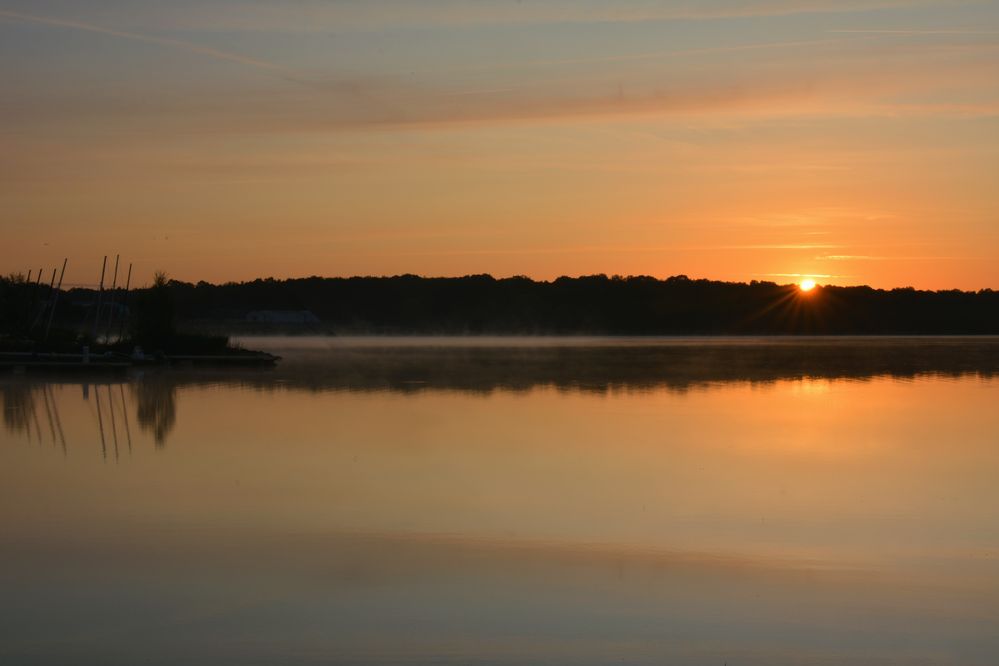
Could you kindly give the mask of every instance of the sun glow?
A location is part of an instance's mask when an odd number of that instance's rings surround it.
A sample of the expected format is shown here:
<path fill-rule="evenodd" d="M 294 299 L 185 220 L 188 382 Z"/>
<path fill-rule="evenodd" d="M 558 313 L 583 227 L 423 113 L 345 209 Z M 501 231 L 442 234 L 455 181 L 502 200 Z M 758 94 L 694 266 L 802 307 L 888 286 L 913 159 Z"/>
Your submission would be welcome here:
<path fill-rule="evenodd" d="M 809 292 L 816 287 L 816 282 L 812 279 L 803 279 L 799 284 L 799 289 L 803 292 Z"/>

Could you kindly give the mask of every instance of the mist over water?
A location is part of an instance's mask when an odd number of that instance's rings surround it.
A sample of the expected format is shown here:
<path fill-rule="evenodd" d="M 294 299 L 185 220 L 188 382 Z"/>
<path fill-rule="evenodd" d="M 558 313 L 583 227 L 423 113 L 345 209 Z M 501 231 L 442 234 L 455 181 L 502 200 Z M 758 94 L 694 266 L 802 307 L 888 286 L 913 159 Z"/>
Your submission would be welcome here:
<path fill-rule="evenodd" d="M 0 461 L 0 663 L 34 664 L 332 664 L 607 664 L 991 664 L 999 650 L 999 440 L 999 338 L 753 339 L 270 338 L 243 341 L 285 357 L 274 370 L 170 369 L 101 377 L 3 376 Z"/>

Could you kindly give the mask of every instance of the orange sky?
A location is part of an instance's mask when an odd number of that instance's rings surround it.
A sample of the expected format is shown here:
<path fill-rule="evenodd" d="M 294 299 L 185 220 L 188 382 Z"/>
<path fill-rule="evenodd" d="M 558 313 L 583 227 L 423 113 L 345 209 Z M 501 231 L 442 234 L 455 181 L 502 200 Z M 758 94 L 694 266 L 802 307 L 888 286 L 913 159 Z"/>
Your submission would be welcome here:
<path fill-rule="evenodd" d="M 121 253 L 143 283 L 159 268 L 180 279 L 217 281 L 310 275 L 490 273 L 544 278 L 597 272 L 792 281 L 805 274 L 827 283 L 974 289 L 999 286 L 999 3 L 921 0 L 694 1 L 502 0 L 372 0 L 364 3 L 202 2 L 0 0 L 0 202 L 0 271 L 50 270 L 68 255 L 67 283 L 96 283 L 102 255 Z"/>

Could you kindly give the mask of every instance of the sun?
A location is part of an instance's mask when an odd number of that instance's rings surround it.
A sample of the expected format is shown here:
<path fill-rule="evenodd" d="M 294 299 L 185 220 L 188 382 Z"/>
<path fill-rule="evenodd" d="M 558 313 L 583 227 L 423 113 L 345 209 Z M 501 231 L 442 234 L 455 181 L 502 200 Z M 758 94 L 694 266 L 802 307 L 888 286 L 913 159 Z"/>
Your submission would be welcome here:
<path fill-rule="evenodd" d="M 803 280 L 799 284 L 799 289 L 803 292 L 809 292 L 813 290 L 816 286 L 816 282 L 812 279 L 808 278 Z"/>

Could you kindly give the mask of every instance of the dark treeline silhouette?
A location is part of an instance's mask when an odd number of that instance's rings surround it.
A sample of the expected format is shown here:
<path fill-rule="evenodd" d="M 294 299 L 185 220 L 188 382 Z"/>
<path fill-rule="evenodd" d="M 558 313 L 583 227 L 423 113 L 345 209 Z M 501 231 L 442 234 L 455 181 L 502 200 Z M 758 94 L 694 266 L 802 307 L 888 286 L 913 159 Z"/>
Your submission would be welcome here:
<path fill-rule="evenodd" d="M 49 326 L 50 313 L 56 291 L 47 283 L 42 283 L 40 279 L 30 280 L 24 274 L 12 274 L 0 277 L 0 339 L 12 337 L 22 338 L 31 335 L 39 336 L 52 333 Z M 59 337 L 61 332 L 57 328 L 55 337 Z"/>
<path fill-rule="evenodd" d="M 770 282 L 735 283 L 690 279 L 683 275 L 669 278 L 588 276 L 544 282 L 522 277 L 495 279 L 487 274 L 454 278 L 427 278 L 405 275 L 393 277 L 313 278 L 282 280 L 267 279 L 218 285 L 172 281 L 168 284 L 180 323 L 213 322 L 238 326 L 251 311 L 309 311 L 319 318 L 318 330 L 342 333 L 409 334 L 607 334 L 656 335 L 719 334 L 999 334 L 999 292 L 987 289 L 976 292 L 821 286 L 806 294 L 793 285 L 780 285 Z"/>
<path fill-rule="evenodd" d="M 82 345 L 99 345 L 102 350 L 128 351 L 136 344 L 153 351 L 193 354 L 217 354 L 231 351 L 227 336 L 214 336 L 185 333 L 177 330 L 174 298 L 182 284 L 170 281 L 164 273 L 157 272 L 150 287 L 129 292 L 117 289 L 99 293 L 90 289 L 72 289 L 60 300 L 56 297 L 64 293 L 45 284 L 33 283 L 20 274 L 0 278 L 0 351 L 50 351 L 75 352 Z"/>

